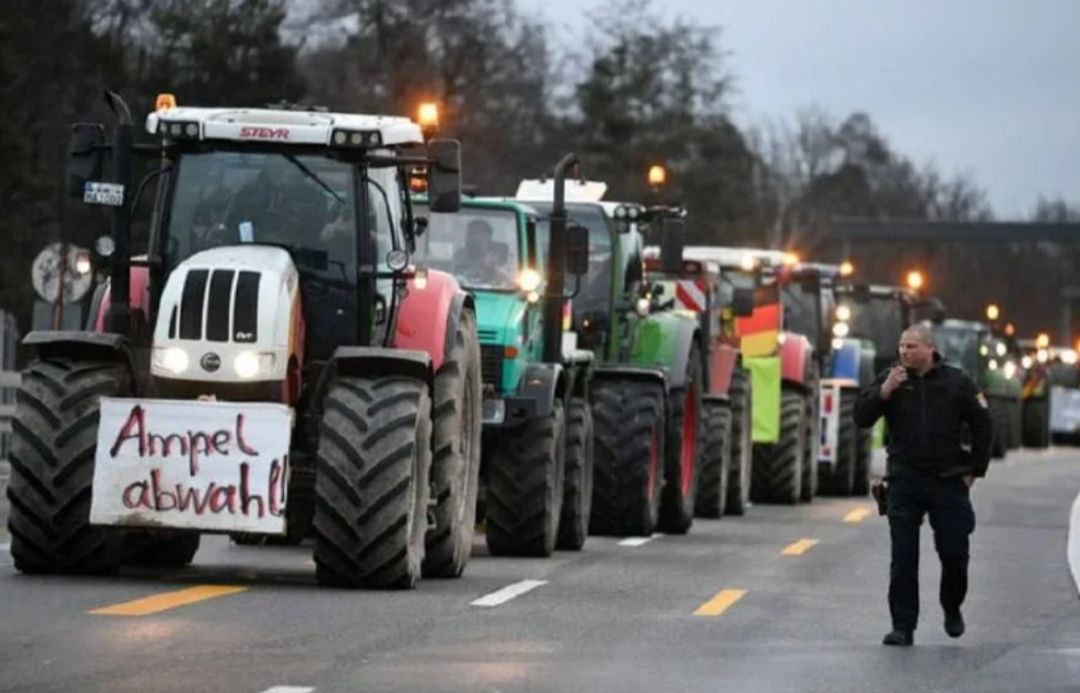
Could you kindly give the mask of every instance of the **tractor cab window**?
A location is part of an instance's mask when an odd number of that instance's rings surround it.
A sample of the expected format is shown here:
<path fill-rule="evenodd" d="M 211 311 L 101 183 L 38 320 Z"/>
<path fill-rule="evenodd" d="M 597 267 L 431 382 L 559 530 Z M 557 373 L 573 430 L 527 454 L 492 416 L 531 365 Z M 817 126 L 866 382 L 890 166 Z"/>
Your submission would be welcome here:
<path fill-rule="evenodd" d="M 939 325 L 934 325 L 933 330 L 935 348 L 942 356 L 956 366 L 960 367 L 969 377 L 977 378 L 980 371 L 980 362 L 983 357 L 979 350 L 985 345 L 984 338 L 984 333 L 976 330 Z"/>
<path fill-rule="evenodd" d="M 806 336 L 816 350 L 820 341 L 821 331 L 819 323 L 819 300 L 818 292 L 809 290 L 797 281 L 789 281 L 783 283 L 780 291 L 783 304 L 783 324 L 785 330 Z"/>
<path fill-rule="evenodd" d="M 418 237 L 414 261 L 419 265 L 451 273 L 465 286 L 472 289 L 517 290 L 516 279 L 522 256 L 521 240 L 518 224 L 518 215 L 511 209 L 464 207 L 457 213 L 449 214 L 431 213 L 426 205 L 417 205 L 415 213 L 428 219 L 427 229 Z"/>
<path fill-rule="evenodd" d="M 290 250 L 300 273 L 355 285 L 355 201 L 352 165 L 318 156 L 263 152 L 214 151 L 186 153 L 179 157 L 161 250 L 169 270 L 195 253 L 214 247 L 247 243 L 274 244 Z"/>
<path fill-rule="evenodd" d="M 573 300 L 574 323 L 579 326 L 585 321 L 595 322 L 596 318 L 608 315 L 611 309 L 612 275 L 613 258 L 612 229 L 602 207 L 596 204 L 567 204 L 568 226 L 575 224 L 585 227 L 588 231 L 588 271 L 580 279 L 580 289 Z M 537 241 L 541 256 L 546 256 L 549 243 L 551 203 L 529 203 L 542 215 L 537 226 Z M 567 277 L 566 286 L 569 291 L 578 285 L 574 278 Z"/>
<path fill-rule="evenodd" d="M 868 301 L 851 300 L 848 296 L 842 303 L 850 308 L 851 316 L 849 322 L 851 329 L 851 336 L 870 340 L 893 354 L 899 343 L 901 332 L 907 326 L 904 321 L 900 302 L 892 296 L 873 295 Z"/>

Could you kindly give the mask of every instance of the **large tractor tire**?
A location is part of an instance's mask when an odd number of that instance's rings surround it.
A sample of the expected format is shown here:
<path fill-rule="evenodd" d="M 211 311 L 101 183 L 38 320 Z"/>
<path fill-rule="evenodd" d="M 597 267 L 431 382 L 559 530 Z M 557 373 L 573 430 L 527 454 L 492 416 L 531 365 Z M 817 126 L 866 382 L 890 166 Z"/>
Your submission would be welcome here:
<path fill-rule="evenodd" d="M 749 505 L 751 484 L 752 454 L 753 447 L 752 438 L 753 433 L 752 384 L 749 373 L 741 368 L 737 368 L 733 374 L 729 394 L 731 403 L 732 419 L 730 472 L 727 489 L 728 495 L 725 510 L 726 514 L 739 516 L 744 515 Z"/>
<path fill-rule="evenodd" d="M 436 375 L 434 393 L 432 439 L 433 458 L 430 475 L 434 523 L 425 537 L 426 550 L 422 568 L 424 577 L 456 578 L 461 576 L 471 555 L 476 515 L 479 481 L 481 446 L 482 406 L 479 345 L 477 340 L 474 314 L 466 309 L 458 322 L 452 347 Z"/>
<path fill-rule="evenodd" d="M 332 381 L 324 401 L 317 454 L 316 505 L 314 522 L 316 575 L 319 584 L 352 588 L 409 589 L 415 586 L 421 574 L 427 519 L 431 457 L 431 403 L 427 384 L 417 379 L 394 375 L 375 377 L 339 377 Z"/>
<path fill-rule="evenodd" d="M 659 382 L 603 380 L 594 382 L 591 392 L 594 418 L 595 457 L 593 498 L 589 532 L 595 534 L 622 536 L 650 536 L 654 531 L 658 520 L 664 433 L 664 389 Z"/>
<path fill-rule="evenodd" d="M 823 495 L 842 496 L 852 496 L 855 479 L 857 450 L 857 428 L 854 421 L 854 409 L 858 394 L 855 390 L 841 390 L 837 447 L 835 452 L 836 458 L 835 464 L 831 470 L 826 466 L 819 466 L 819 487 Z"/>
<path fill-rule="evenodd" d="M 559 526 L 564 490 L 566 433 L 563 404 L 556 401 L 549 416 L 529 420 L 514 429 L 492 439 L 494 444 L 484 451 L 486 474 L 486 541 L 491 555 L 548 557 L 554 552 Z"/>
<path fill-rule="evenodd" d="M 1025 447 L 1040 449 L 1048 447 L 1050 442 L 1049 421 L 1049 404 L 1047 398 L 1029 398 L 1023 402 L 1022 421 L 1022 442 Z"/>
<path fill-rule="evenodd" d="M 10 549 L 16 569 L 25 573 L 67 573 L 88 574 L 113 572 L 124 558 L 126 543 L 122 532 L 90 525 L 89 517 L 101 396 L 131 396 L 130 376 L 125 365 L 107 361 L 84 361 L 67 358 L 34 361 L 24 373 L 21 386 L 17 392 L 9 458 L 11 473 L 7 496 L 10 502 L 9 529 L 11 537 Z"/>
<path fill-rule="evenodd" d="M 1019 449 L 1022 445 L 1022 419 L 1021 400 L 1014 399 L 1009 401 L 1007 409 L 1008 415 L 1008 426 L 1009 434 L 1008 449 L 1011 450 Z"/>
<path fill-rule="evenodd" d="M 807 430 L 805 394 L 797 390 L 785 388 L 781 393 L 780 412 L 780 437 L 776 444 L 756 444 L 753 449 L 754 454 L 751 497 L 756 502 L 780 503 L 793 505 L 799 502 L 802 485 Z"/>
<path fill-rule="evenodd" d="M 731 461 L 732 410 L 729 402 L 703 402 L 702 406 L 704 429 L 705 427 L 697 494 L 695 500 L 695 513 L 698 517 L 709 518 L 719 518 L 724 515 L 727 503 Z"/>
<path fill-rule="evenodd" d="M 809 383 L 809 388 L 805 400 L 807 423 L 800 494 L 800 502 L 810 503 L 818 493 L 818 481 L 819 455 L 821 435 L 820 392 L 816 365 L 814 365 Z"/>
<path fill-rule="evenodd" d="M 162 535 L 153 535 L 145 538 L 145 544 L 130 557 L 129 562 L 135 565 L 156 568 L 183 568 L 191 563 L 199 547 L 200 541 L 200 534 L 196 532 L 179 532 Z"/>
<path fill-rule="evenodd" d="M 684 386 L 672 392 L 669 401 L 665 448 L 664 482 L 662 490 L 658 527 L 661 531 L 673 534 L 684 534 L 688 532 L 693 522 L 696 495 L 703 448 L 702 401 L 703 380 L 700 348 L 695 343 L 688 357 Z"/>
<path fill-rule="evenodd" d="M 564 491 L 561 517 L 556 548 L 564 550 L 581 550 L 587 538 L 593 491 L 594 460 L 593 425 L 592 413 L 587 400 L 573 397 L 570 402 L 567 418 Z"/>
<path fill-rule="evenodd" d="M 853 478 L 852 496 L 865 497 L 869 492 L 873 450 L 873 429 L 856 428 L 856 460 Z"/>
<path fill-rule="evenodd" d="M 989 404 L 989 408 L 993 429 L 992 434 L 991 457 L 995 459 L 1001 459 L 1005 457 L 1007 452 L 1007 416 L 1005 410 L 1004 402 L 998 398 L 991 398 Z"/>

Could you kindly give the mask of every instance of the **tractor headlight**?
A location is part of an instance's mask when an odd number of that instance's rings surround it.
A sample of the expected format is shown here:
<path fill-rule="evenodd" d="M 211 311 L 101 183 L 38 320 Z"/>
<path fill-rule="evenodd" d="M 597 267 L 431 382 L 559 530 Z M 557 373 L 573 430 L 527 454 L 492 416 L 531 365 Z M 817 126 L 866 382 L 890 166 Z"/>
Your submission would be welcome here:
<path fill-rule="evenodd" d="M 153 365 L 155 370 L 163 370 L 175 375 L 181 375 L 187 370 L 190 364 L 190 357 L 184 349 L 177 347 L 167 347 L 165 348 L 155 348 L 153 354 Z"/>
<path fill-rule="evenodd" d="M 1016 375 L 1017 367 L 1015 361 L 1009 360 L 1011 361 L 1006 361 L 1003 367 L 1003 373 L 1007 379 L 1012 379 Z"/>
<path fill-rule="evenodd" d="M 650 299 L 647 297 L 641 297 L 636 300 L 635 308 L 638 315 L 644 317 L 648 315 L 650 311 Z"/>
<path fill-rule="evenodd" d="M 537 292 L 542 282 L 542 278 L 539 272 L 531 268 L 525 268 L 518 273 L 517 280 L 517 284 L 520 289 L 527 293 Z"/>
<path fill-rule="evenodd" d="M 847 337 L 850 331 L 848 323 L 842 321 L 838 321 L 832 325 L 832 333 L 834 337 L 841 338 Z"/>
<path fill-rule="evenodd" d="M 997 370 L 999 365 L 997 360 L 993 358 L 991 358 L 988 363 L 988 366 L 990 370 Z"/>
<path fill-rule="evenodd" d="M 835 315 L 838 320 L 846 322 L 846 321 L 850 320 L 851 314 L 851 310 L 849 306 L 844 304 L 837 306 L 835 311 Z"/>
<path fill-rule="evenodd" d="M 831 346 L 834 351 L 838 351 L 843 348 L 844 344 L 844 340 L 837 337 L 832 339 Z"/>
<path fill-rule="evenodd" d="M 274 365 L 274 354 L 260 353 L 253 350 L 247 350 L 239 353 L 234 360 L 234 369 L 237 376 L 243 379 L 252 379 L 261 374 L 266 373 L 272 370 Z"/>
<path fill-rule="evenodd" d="M 1005 344 L 1000 342 L 996 344 L 995 349 L 996 354 L 1000 357 L 1004 357 L 1007 352 L 1007 348 Z"/>
<path fill-rule="evenodd" d="M 1026 370 L 1031 369 L 1034 364 L 1034 361 L 1031 356 L 1024 355 L 1021 360 L 1022 367 Z"/>

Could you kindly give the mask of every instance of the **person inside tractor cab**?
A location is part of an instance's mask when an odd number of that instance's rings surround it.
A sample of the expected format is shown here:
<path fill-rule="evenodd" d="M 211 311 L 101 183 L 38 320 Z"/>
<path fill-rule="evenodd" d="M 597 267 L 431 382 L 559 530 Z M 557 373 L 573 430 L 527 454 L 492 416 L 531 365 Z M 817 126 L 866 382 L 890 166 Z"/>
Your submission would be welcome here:
<path fill-rule="evenodd" d="M 319 189 L 318 184 L 306 177 L 301 168 L 284 155 L 264 157 L 264 165 L 258 175 L 239 190 L 233 200 L 225 221 L 228 232 L 236 232 L 239 242 L 275 243 L 292 246 L 297 239 L 309 233 L 316 233 L 332 221 L 325 194 Z M 250 231 L 240 226 L 246 222 L 250 224 Z"/>
<path fill-rule="evenodd" d="M 512 283 L 513 279 L 507 264 L 509 260 L 509 247 L 504 243 L 493 241 L 494 231 L 491 225 L 484 219 L 472 219 L 466 229 L 466 241 L 464 246 L 454 254 L 455 274 L 470 284 L 485 286 L 502 286 Z"/>

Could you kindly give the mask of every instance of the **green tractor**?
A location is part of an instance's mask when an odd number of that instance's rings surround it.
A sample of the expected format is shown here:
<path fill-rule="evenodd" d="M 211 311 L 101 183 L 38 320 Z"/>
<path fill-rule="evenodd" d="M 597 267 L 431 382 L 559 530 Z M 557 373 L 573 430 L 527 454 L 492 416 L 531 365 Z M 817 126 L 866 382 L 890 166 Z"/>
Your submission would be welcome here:
<path fill-rule="evenodd" d="M 994 430 L 991 453 L 994 458 L 1003 458 L 1008 450 L 1019 447 L 1022 411 L 1020 366 L 1012 356 L 1005 340 L 992 334 L 990 327 L 982 322 L 949 319 L 932 324 L 936 348 L 941 354 L 963 370 L 973 379 L 988 399 Z"/>
<path fill-rule="evenodd" d="M 661 237 L 661 247 L 649 246 L 646 253 L 646 269 L 652 293 L 659 309 L 681 311 L 698 318 L 706 362 L 703 407 L 705 438 L 696 503 L 698 517 L 716 518 L 726 515 L 744 515 L 748 507 L 752 458 L 752 390 L 749 372 L 743 367 L 736 319 L 750 315 L 753 310 L 753 288 L 736 289 L 725 277 L 717 263 L 686 259 L 679 243 L 671 250 L 671 228 Z"/>
<path fill-rule="evenodd" d="M 482 503 L 488 549 L 494 555 L 549 556 L 556 549 L 580 550 L 587 536 L 593 478 L 592 415 L 588 399 L 593 353 L 575 348 L 573 334 L 562 329 L 565 298 L 551 279 L 564 273 L 565 262 L 555 265 L 560 256 L 569 261 L 569 272 L 583 273 L 585 258 L 578 243 L 570 242 L 570 253 L 549 252 L 550 237 L 538 242 L 536 209 L 510 200 L 464 199 L 459 214 L 430 214 L 422 202 L 419 213 L 427 215 L 428 226 L 418 241 L 417 258 L 424 266 L 452 273 L 471 294 L 476 306 L 483 386 Z"/>
<path fill-rule="evenodd" d="M 588 271 L 574 283 L 570 320 L 581 347 L 592 351 L 596 357 L 590 396 L 594 420 L 595 466 L 590 532 L 609 535 L 648 535 L 657 530 L 672 533 L 686 533 L 692 524 L 702 446 L 702 407 L 704 358 L 697 318 L 674 311 L 653 312 L 644 275 L 642 222 L 645 214 L 644 206 L 601 201 L 607 185 L 595 182 L 567 181 L 565 185 L 565 209 L 572 226 L 586 229 Z M 561 222 L 562 190 L 550 180 L 523 180 L 515 198 L 533 206 L 552 227 Z M 549 224 L 541 222 L 540 237 L 547 235 Z"/>

